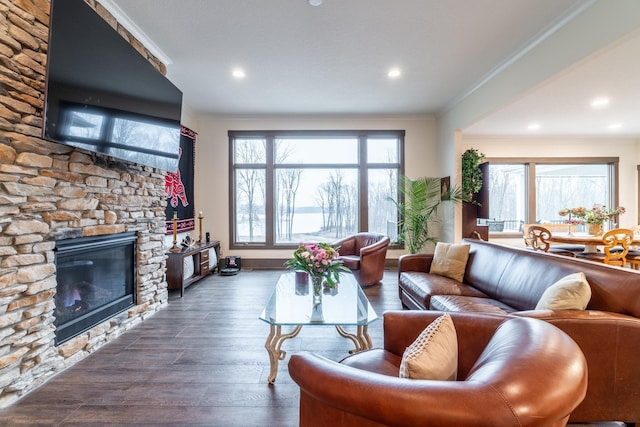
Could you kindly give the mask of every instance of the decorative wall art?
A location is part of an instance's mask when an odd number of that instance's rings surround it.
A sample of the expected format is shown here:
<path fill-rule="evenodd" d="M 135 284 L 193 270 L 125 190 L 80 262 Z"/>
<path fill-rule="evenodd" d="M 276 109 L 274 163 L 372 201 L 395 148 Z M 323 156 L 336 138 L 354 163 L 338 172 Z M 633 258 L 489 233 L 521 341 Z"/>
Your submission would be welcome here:
<path fill-rule="evenodd" d="M 167 204 L 165 212 L 166 234 L 173 234 L 173 223 L 174 213 L 177 214 L 177 232 L 184 232 L 194 230 L 195 226 L 194 189 L 195 154 L 196 132 L 186 127 L 181 126 L 181 132 L 178 170 L 174 172 L 167 172 L 165 176 L 165 197 Z"/>

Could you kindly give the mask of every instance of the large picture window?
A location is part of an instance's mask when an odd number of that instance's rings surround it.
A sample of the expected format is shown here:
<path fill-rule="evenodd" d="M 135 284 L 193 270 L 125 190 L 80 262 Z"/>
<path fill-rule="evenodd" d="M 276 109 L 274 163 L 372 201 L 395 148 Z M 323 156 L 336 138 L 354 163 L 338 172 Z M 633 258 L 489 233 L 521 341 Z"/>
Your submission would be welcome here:
<path fill-rule="evenodd" d="M 232 248 L 268 248 L 294 246 L 303 241 L 331 241 L 361 231 L 379 232 L 394 238 L 397 231 L 398 213 L 391 199 L 398 200 L 398 180 L 403 171 L 404 131 L 229 131 L 231 172 L 230 191 L 232 204 L 230 222 Z"/>
<path fill-rule="evenodd" d="M 617 191 L 615 187 L 617 176 L 618 158 L 579 158 L 507 159 L 491 158 L 489 162 L 489 232 L 493 234 L 522 234 L 522 225 L 526 223 L 562 223 L 566 218 L 559 216 L 560 209 L 581 206 L 590 208 L 595 204 L 601 204 L 612 207 L 617 205 Z"/>

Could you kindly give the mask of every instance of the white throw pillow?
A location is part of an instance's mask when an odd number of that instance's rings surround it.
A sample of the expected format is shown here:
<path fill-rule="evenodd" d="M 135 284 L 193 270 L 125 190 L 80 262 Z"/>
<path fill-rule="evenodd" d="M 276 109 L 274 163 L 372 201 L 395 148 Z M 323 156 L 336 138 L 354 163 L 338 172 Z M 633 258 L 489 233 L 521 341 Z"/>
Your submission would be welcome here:
<path fill-rule="evenodd" d="M 591 291 L 590 286 L 583 272 L 579 272 L 564 277 L 545 290 L 536 306 L 536 310 L 541 310 L 545 309 L 552 310 L 584 310 L 586 307 L 591 297 Z"/>
<path fill-rule="evenodd" d="M 458 352 L 457 336 L 453 322 L 449 314 L 445 313 L 433 321 L 404 352 L 401 363 L 399 374 L 400 378 L 424 379 L 433 380 L 457 380 Z"/>
<path fill-rule="evenodd" d="M 469 254 L 470 244 L 455 244 L 439 242 L 436 245 L 433 258 L 430 269 L 430 273 L 451 278 L 460 282 L 463 281 Z"/>

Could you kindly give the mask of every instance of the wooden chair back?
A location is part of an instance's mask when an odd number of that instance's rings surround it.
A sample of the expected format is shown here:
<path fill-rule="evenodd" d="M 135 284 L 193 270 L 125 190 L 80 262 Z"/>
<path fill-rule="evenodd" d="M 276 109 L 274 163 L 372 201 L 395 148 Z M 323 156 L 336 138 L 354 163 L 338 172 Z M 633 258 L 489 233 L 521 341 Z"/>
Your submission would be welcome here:
<path fill-rule="evenodd" d="M 629 229 L 624 229 L 621 228 L 608 231 L 603 236 L 605 258 L 604 258 L 603 262 L 610 265 L 616 265 L 624 267 L 626 264 L 626 259 L 633 237 L 633 231 Z"/>
<path fill-rule="evenodd" d="M 536 224 L 525 224 L 523 227 L 525 245 L 535 250 L 541 251 L 548 252 L 550 247 L 550 243 L 548 240 L 551 236 L 550 230 L 544 226 Z"/>

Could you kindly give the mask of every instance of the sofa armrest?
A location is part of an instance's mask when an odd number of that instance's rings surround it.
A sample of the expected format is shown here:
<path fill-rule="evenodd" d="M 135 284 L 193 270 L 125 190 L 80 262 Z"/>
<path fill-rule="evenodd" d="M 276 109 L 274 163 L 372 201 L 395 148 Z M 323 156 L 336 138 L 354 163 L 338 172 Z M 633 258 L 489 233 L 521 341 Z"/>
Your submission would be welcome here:
<path fill-rule="evenodd" d="M 398 282 L 402 273 L 402 272 L 409 271 L 425 272 L 429 272 L 432 260 L 433 260 L 433 255 L 429 254 L 407 254 L 401 255 L 398 259 Z"/>
<path fill-rule="evenodd" d="M 386 254 L 386 251 L 390 243 L 390 238 L 386 236 L 379 241 L 367 246 L 365 246 L 360 249 L 360 253 L 361 259 L 378 253 L 382 253 Z"/>
<path fill-rule="evenodd" d="M 587 360 L 588 372 L 588 392 L 586 398 L 573 412 L 570 418 L 571 422 L 581 422 L 594 421 L 594 412 L 607 414 L 613 407 L 617 418 L 627 422 L 640 420 L 640 407 L 637 400 L 640 395 L 640 363 L 636 363 L 640 338 L 640 319 L 623 314 L 592 310 L 532 310 L 511 313 L 518 316 L 538 318 L 552 324 L 567 333 L 579 346 Z"/>
<path fill-rule="evenodd" d="M 398 272 L 400 275 L 401 272 L 408 271 L 429 272 L 433 258 L 433 254 L 407 254 L 401 255 L 398 259 Z"/>

